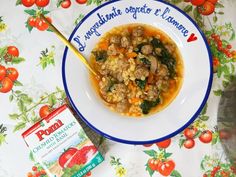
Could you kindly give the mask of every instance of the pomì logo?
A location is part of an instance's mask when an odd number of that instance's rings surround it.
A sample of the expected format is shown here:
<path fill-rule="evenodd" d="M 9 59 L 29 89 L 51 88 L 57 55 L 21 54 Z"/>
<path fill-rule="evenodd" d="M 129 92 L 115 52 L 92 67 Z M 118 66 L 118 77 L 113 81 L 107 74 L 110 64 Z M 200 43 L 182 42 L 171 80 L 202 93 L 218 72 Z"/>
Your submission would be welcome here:
<path fill-rule="evenodd" d="M 64 125 L 61 120 L 57 120 L 57 122 L 56 122 L 52 125 L 46 129 L 44 130 L 39 130 L 39 131 L 35 133 L 39 139 L 39 141 L 42 141 L 44 139 L 43 135 L 47 136 L 49 135 L 58 129 L 62 126 Z"/>

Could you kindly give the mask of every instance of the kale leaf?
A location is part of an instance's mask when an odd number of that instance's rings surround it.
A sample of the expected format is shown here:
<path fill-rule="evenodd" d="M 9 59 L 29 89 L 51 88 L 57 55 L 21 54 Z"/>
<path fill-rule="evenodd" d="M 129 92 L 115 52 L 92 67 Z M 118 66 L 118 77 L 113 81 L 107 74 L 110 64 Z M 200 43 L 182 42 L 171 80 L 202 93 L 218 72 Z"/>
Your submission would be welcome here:
<path fill-rule="evenodd" d="M 143 46 L 149 44 L 147 42 L 143 42 L 143 43 L 137 45 L 135 49 L 134 47 L 134 51 L 137 53 L 142 51 L 141 50 Z"/>
<path fill-rule="evenodd" d="M 161 48 L 161 56 L 158 56 L 158 58 L 160 58 L 161 63 L 167 66 L 168 69 L 170 74 L 170 77 L 173 78 L 176 74 L 175 67 L 176 69 L 176 61 L 173 57 L 165 47 L 162 42 L 158 39 L 157 38 L 153 38 L 152 42 L 151 40 L 151 44 L 152 44 L 154 48 Z"/>
<path fill-rule="evenodd" d="M 135 82 L 138 87 L 142 89 L 144 89 L 146 85 L 147 81 L 147 79 L 143 80 L 139 79 L 136 79 Z"/>
<path fill-rule="evenodd" d="M 148 114 L 153 107 L 157 106 L 160 102 L 160 98 L 158 98 L 154 101 L 152 101 L 144 100 L 143 102 L 140 106 L 141 110 L 142 108 L 142 113 L 144 114 Z"/>
<path fill-rule="evenodd" d="M 152 44 L 154 48 L 159 48 L 163 49 L 164 47 L 163 43 L 158 39 L 157 38 L 153 38 L 151 42 L 151 44 Z"/>
<path fill-rule="evenodd" d="M 110 79 L 109 84 L 109 88 L 108 86 L 107 92 L 111 92 L 115 84 L 117 84 L 117 81 L 114 79 Z"/>
<path fill-rule="evenodd" d="M 92 52 L 95 56 L 96 61 L 104 61 L 102 62 L 106 61 L 106 60 L 108 56 L 106 51 L 104 50 L 100 50 L 102 51 L 94 51 Z"/>
<path fill-rule="evenodd" d="M 140 58 L 139 60 L 144 64 L 150 67 L 151 65 L 151 63 L 148 59 L 144 58 Z"/>

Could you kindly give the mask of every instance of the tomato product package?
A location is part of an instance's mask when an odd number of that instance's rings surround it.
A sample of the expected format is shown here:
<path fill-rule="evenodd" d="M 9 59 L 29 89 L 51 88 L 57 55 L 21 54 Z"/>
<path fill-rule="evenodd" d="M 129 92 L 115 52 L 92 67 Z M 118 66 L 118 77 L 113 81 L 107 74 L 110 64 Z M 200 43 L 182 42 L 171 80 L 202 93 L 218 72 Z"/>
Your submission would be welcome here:
<path fill-rule="evenodd" d="M 67 106 L 63 105 L 38 122 L 30 128 L 23 133 L 22 135 L 28 147 L 29 147 L 37 161 L 40 162 L 46 171 L 49 177 L 81 177 L 86 175 L 90 171 L 104 160 L 100 153 L 86 135 L 84 131 L 80 125 L 72 114 Z"/>

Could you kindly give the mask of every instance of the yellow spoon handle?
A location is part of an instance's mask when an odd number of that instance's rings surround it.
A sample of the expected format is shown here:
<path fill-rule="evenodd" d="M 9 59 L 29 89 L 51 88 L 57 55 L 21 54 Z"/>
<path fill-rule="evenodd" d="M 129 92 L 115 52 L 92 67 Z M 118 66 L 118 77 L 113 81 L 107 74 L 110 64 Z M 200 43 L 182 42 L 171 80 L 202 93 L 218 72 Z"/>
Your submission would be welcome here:
<path fill-rule="evenodd" d="M 59 30 L 51 23 L 47 20 L 43 14 L 40 14 L 40 17 L 48 24 L 50 28 L 58 37 L 75 55 L 79 58 L 92 73 L 96 76 L 98 76 L 97 74 L 89 64 L 83 55 L 71 44 Z"/>

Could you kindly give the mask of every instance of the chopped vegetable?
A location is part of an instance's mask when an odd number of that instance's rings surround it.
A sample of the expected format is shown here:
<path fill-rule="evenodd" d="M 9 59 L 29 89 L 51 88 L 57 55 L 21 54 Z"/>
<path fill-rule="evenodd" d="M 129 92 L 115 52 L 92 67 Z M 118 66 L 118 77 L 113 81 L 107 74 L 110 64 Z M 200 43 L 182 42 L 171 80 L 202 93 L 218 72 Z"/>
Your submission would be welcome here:
<path fill-rule="evenodd" d="M 135 87 L 132 82 L 129 82 L 128 87 L 128 89 L 134 91 L 136 89 L 136 85 Z"/>
<path fill-rule="evenodd" d="M 128 53 L 125 55 L 129 58 L 136 58 L 138 54 L 134 52 L 130 52 L 132 53 Z"/>
<path fill-rule="evenodd" d="M 136 52 L 141 52 L 141 49 L 144 45 L 149 44 L 145 42 L 145 43 L 138 44 L 134 50 Z"/>
<path fill-rule="evenodd" d="M 176 64 L 176 61 L 172 58 L 161 57 L 161 62 L 166 65 L 168 69 L 170 74 L 170 78 L 174 78 L 174 77 L 176 74 L 175 68 Z"/>
<path fill-rule="evenodd" d="M 117 84 L 117 83 L 118 82 L 113 79 L 112 78 L 109 82 L 109 86 L 107 90 L 107 92 L 111 92 L 114 85 Z"/>
<path fill-rule="evenodd" d="M 149 60 L 151 64 L 150 69 L 151 73 L 155 73 L 157 69 L 158 65 L 157 60 L 155 57 L 149 57 Z"/>
<path fill-rule="evenodd" d="M 158 98 L 154 101 L 152 101 L 144 100 L 143 102 L 140 106 L 141 110 L 142 108 L 142 113 L 144 114 L 148 114 L 153 107 L 157 106 L 160 102 L 160 98 Z"/>
<path fill-rule="evenodd" d="M 166 65 L 169 71 L 171 79 L 172 78 L 176 75 L 175 66 L 176 68 L 176 62 L 175 60 L 169 52 L 164 46 L 162 42 L 158 39 L 157 38 L 153 38 L 152 42 L 151 40 L 151 44 L 152 44 L 154 48 L 159 48 L 163 49 L 161 51 L 161 56 L 159 56 L 161 63 Z"/>
<path fill-rule="evenodd" d="M 134 104 L 142 100 L 139 98 L 133 97 L 135 98 L 130 98 L 129 101 L 131 104 Z"/>
<path fill-rule="evenodd" d="M 139 88 L 144 89 L 147 81 L 147 79 L 144 80 L 136 79 L 135 82 Z"/>
<path fill-rule="evenodd" d="M 139 60 L 144 64 L 149 66 L 150 68 L 151 64 L 151 63 L 148 59 L 144 58 L 140 58 Z"/>
<path fill-rule="evenodd" d="M 148 77 L 147 83 L 149 84 L 153 82 L 154 77 L 153 73 L 150 73 Z"/>
<path fill-rule="evenodd" d="M 153 38 L 152 42 L 151 40 L 151 44 L 152 44 L 154 48 L 162 48 L 163 50 L 164 46 L 163 43 L 158 39 L 157 38 Z"/>
<path fill-rule="evenodd" d="M 100 50 L 102 51 L 97 51 L 91 52 L 95 55 L 96 61 L 104 61 L 102 62 L 106 61 L 106 60 L 108 56 L 107 57 L 107 52 L 104 50 Z"/>
<path fill-rule="evenodd" d="M 108 42 L 106 41 L 104 42 L 103 42 L 99 44 L 99 48 L 102 50 L 107 50 L 108 48 Z"/>

